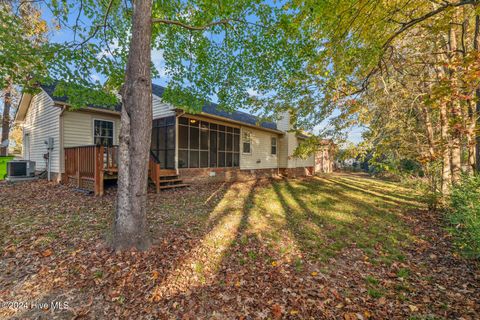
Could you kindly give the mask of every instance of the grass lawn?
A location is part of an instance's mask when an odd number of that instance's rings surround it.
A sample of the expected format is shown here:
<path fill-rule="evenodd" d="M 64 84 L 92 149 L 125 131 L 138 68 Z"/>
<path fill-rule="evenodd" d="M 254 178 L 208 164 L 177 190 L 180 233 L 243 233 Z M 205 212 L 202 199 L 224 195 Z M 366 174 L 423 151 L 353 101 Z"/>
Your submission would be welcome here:
<path fill-rule="evenodd" d="M 66 302 L 66 309 L 10 307 L 0 308 L 0 317 L 69 319 L 73 317 L 91 319 L 111 318 L 212 319 L 316 319 L 321 318 L 362 319 L 405 318 L 416 319 L 479 318 L 480 312 L 479 267 L 455 254 L 437 213 L 429 213 L 418 194 L 398 184 L 350 174 L 332 174 L 315 178 L 216 184 L 149 195 L 149 218 L 154 245 L 148 252 L 112 253 L 105 244 L 109 237 L 115 199 L 113 188 L 102 199 L 82 194 L 60 185 L 53 185 L 42 181 L 12 185 L 0 183 L 0 271 L 0 301 Z"/>

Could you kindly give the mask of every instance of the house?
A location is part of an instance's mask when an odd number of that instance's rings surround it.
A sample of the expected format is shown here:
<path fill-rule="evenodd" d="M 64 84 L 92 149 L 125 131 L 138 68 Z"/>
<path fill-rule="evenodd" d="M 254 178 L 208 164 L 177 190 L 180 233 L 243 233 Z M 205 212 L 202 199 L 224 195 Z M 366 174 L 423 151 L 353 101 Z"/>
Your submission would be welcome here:
<path fill-rule="evenodd" d="M 162 101 L 164 88 L 153 83 L 153 120 L 151 151 L 151 164 L 152 180 L 156 181 L 157 190 L 163 187 L 182 186 L 183 182 L 192 183 L 246 179 L 277 175 L 294 176 L 311 175 L 317 172 L 330 172 L 332 168 L 332 145 L 330 141 L 326 141 L 317 153 L 305 159 L 293 157 L 294 150 L 305 136 L 291 132 L 290 115 L 286 112 L 278 122 L 259 122 L 257 117 L 240 111 L 229 112 L 219 109 L 217 105 L 212 103 L 205 105 L 199 114 L 189 114 Z M 37 170 L 42 171 L 50 169 L 53 179 L 95 189 L 97 193 L 103 192 L 103 180 L 116 177 L 117 164 L 116 156 L 120 127 L 120 108 L 87 107 L 71 112 L 67 103 L 67 97 L 54 97 L 55 85 L 40 85 L 41 91 L 34 95 L 24 93 L 21 98 L 14 122 L 23 128 L 23 158 L 35 161 Z M 165 177 L 173 177 L 171 183 L 167 183 Z"/>

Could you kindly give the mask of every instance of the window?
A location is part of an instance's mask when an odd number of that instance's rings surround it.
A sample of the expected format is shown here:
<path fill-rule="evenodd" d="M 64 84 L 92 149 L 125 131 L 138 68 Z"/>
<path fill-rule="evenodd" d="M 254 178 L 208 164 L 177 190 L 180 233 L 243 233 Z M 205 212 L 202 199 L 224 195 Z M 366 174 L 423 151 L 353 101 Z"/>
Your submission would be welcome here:
<path fill-rule="evenodd" d="M 179 168 L 234 167 L 239 167 L 240 138 L 240 129 L 197 120 L 192 118 L 184 117 L 179 117 L 178 137 L 179 143 Z"/>
<path fill-rule="evenodd" d="M 250 154 L 251 152 L 251 133 L 247 131 L 244 131 L 243 134 L 242 138 L 243 144 L 243 153 L 247 153 Z"/>
<path fill-rule="evenodd" d="M 271 153 L 272 155 L 276 155 L 277 153 L 277 138 L 275 137 L 271 137 Z"/>
<path fill-rule="evenodd" d="M 99 120 L 94 120 L 94 144 L 97 145 L 112 146 L 113 144 L 113 122 L 111 121 Z"/>

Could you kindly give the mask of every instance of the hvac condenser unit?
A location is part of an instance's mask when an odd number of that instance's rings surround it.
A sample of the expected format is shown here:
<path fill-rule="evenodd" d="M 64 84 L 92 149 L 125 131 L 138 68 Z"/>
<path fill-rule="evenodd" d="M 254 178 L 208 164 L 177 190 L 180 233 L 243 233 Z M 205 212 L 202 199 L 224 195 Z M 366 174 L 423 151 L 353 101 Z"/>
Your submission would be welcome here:
<path fill-rule="evenodd" d="M 15 160 L 7 163 L 7 178 L 12 177 L 18 178 L 23 177 L 33 177 L 35 174 L 35 163 L 34 161 L 24 160 Z"/>

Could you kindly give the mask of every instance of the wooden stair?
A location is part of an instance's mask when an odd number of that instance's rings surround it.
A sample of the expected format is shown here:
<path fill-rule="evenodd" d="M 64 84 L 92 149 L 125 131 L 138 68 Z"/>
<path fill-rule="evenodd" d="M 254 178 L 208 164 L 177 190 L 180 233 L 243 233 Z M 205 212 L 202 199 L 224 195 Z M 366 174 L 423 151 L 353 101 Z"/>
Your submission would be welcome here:
<path fill-rule="evenodd" d="M 187 184 L 183 183 L 182 179 L 180 179 L 176 171 L 171 169 L 161 169 L 159 164 L 153 156 L 151 156 L 149 164 L 149 177 L 151 181 L 155 184 L 157 194 L 161 190 L 165 190 L 169 189 L 180 188 L 190 186 Z"/>

